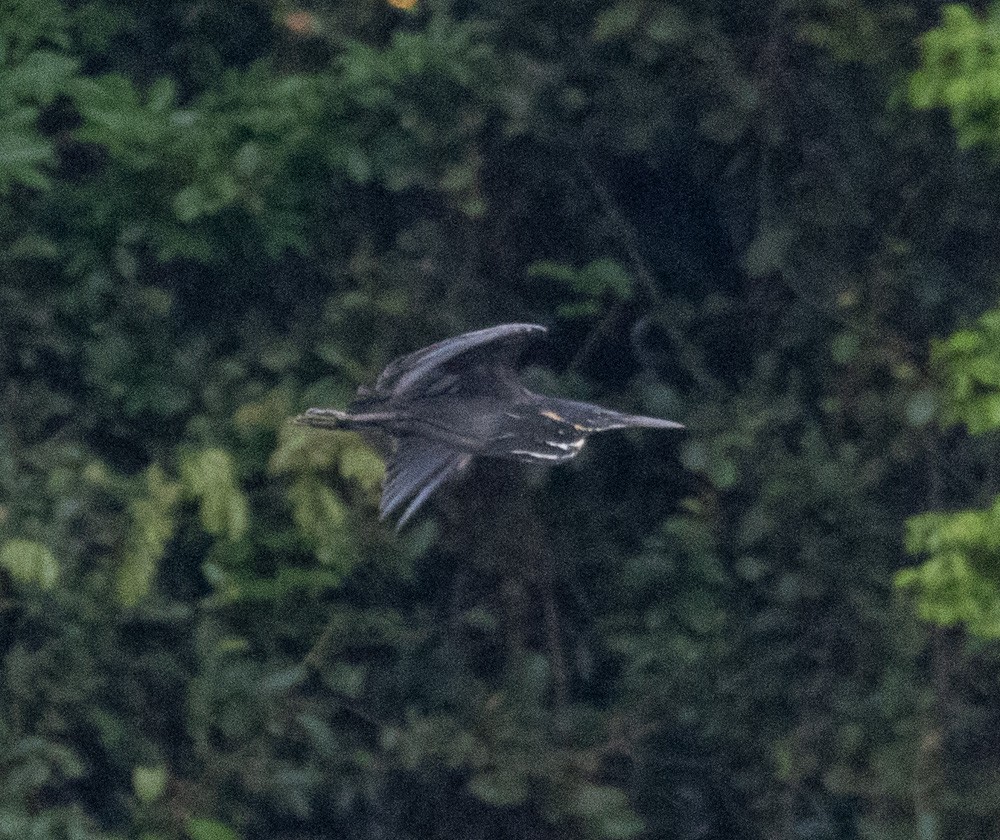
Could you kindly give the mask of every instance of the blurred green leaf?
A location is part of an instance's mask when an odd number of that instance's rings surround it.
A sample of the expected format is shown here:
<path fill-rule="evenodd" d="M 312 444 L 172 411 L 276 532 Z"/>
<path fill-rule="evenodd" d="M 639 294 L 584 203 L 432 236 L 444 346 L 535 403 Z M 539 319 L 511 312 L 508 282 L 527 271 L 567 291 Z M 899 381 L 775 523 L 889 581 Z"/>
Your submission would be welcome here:
<path fill-rule="evenodd" d="M 636 0 L 624 0 L 624 2 L 617 2 L 602 11 L 596 19 L 591 35 L 592 41 L 601 42 L 623 37 L 631 33 L 639 21 L 642 10 L 642 4 Z"/>
<path fill-rule="evenodd" d="M 162 798 L 166 790 L 168 778 L 168 772 L 165 765 L 158 765 L 154 766 L 138 766 L 133 769 L 132 776 L 132 785 L 136 795 L 139 800 L 146 803 L 154 802 Z"/>
<path fill-rule="evenodd" d="M 623 791 L 614 787 L 591 784 L 583 784 L 577 789 L 574 799 L 574 810 L 585 822 L 593 827 L 598 836 L 620 840 L 638 835 L 644 831 L 645 827 L 643 823 L 633 811 Z"/>
<path fill-rule="evenodd" d="M 20 64 L 0 74 L 7 88 L 8 95 L 12 94 L 22 99 L 47 104 L 63 91 L 65 84 L 75 73 L 79 65 L 78 60 L 68 56 L 45 50 L 38 50 L 28 55 Z"/>
<path fill-rule="evenodd" d="M 44 188 L 50 185 L 47 169 L 55 164 L 55 156 L 51 142 L 39 136 L 33 125 L 39 113 L 31 108 L 21 108 L 15 112 L 0 116 L 0 192 L 6 191 L 15 184 L 36 188 Z"/>
<path fill-rule="evenodd" d="M 493 770 L 475 775 L 469 782 L 468 787 L 470 792 L 477 798 L 488 804 L 499 807 L 516 805 L 522 803 L 529 796 L 529 785 L 527 777 L 513 770 Z"/>
<path fill-rule="evenodd" d="M 370 492 L 378 491 L 381 487 L 385 469 L 384 461 L 371 448 L 360 441 L 356 439 L 345 446 L 340 457 L 339 466 L 341 474 L 346 478 L 356 481 L 366 490 Z"/>
<path fill-rule="evenodd" d="M 16 581 L 26 584 L 34 584 L 43 589 L 50 589 L 57 584 L 59 576 L 59 566 L 51 550 L 43 544 L 25 539 L 14 539 L 4 542 L 0 550 L 0 566 L 6 569 Z"/>
<path fill-rule="evenodd" d="M 180 466 L 181 482 L 185 492 L 199 501 L 203 526 L 208 533 L 236 540 L 243 538 L 249 523 L 249 504 L 239 485 L 232 456 L 223 449 L 209 448 L 188 453 L 181 460 Z"/>
<path fill-rule="evenodd" d="M 923 35 L 920 42 L 921 64 L 910 76 L 908 92 L 910 104 L 919 109 L 942 107 L 948 111 L 962 146 L 987 146 L 1000 151 L 1000 134 L 997 130 L 997 116 L 1000 111 L 1000 86 L 997 82 L 997 71 L 1000 66 L 1000 28 L 997 24 L 997 7 L 992 3 L 985 17 L 979 17 L 967 4 L 951 3 L 941 7 L 941 23 Z"/>
<path fill-rule="evenodd" d="M 770 273 L 783 271 L 787 253 L 795 238 L 796 232 L 791 226 L 783 225 L 765 224 L 760 229 L 747 249 L 743 259 L 744 268 L 751 277 L 763 277 Z"/>
<path fill-rule="evenodd" d="M 215 820 L 200 818 L 190 818 L 187 822 L 187 834 L 190 840 L 240 840 L 240 835 L 223 823 Z"/>
<path fill-rule="evenodd" d="M 1000 638 L 1000 576 L 996 572 L 1000 565 L 1000 496 L 990 509 L 948 513 L 929 513 L 909 518 L 907 525 L 906 546 L 911 555 L 929 554 L 921 565 L 898 572 L 895 578 L 896 586 L 914 593 L 918 612 L 923 619 L 944 626 L 963 624 L 972 632 L 986 638 Z"/>
<path fill-rule="evenodd" d="M 175 513 L 181 498 L 182 487 L 179 483 L 169 480 L 163 470 L 156 464 L 146 470 L 144 493 L 130 501 L 131 524 L 129 537 L 118 572 L 116 586 L 119 599 L 125 605 L 134 605 L 149 593 L 168 542 L 173 535 L 176 526 Z"/>

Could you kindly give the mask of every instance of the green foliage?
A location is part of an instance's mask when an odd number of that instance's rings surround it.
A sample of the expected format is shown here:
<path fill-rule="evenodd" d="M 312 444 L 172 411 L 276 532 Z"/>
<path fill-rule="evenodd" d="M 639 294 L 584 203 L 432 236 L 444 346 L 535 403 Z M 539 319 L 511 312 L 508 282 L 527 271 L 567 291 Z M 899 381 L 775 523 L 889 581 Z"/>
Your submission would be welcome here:
<path fill-rule="evenodd" d="M 421 33 L 395 32 L 387 48 L 375 48 L 359 43 L 350 44 L 339 63 L 342 101 L 333 116 L 334 139 L 329 152 L 331 163 L 357 182 L 375 181 L 395 192 L 417 187 L 441 190 L 464 212 L 476 216 L 484 212 L 475 158 L 470 156 L 471 147 L 489 115 L 489 98 L 502 70 L 479 24 L 454 22 L 438 14 Z"/>
<path fill-rule="evenodd" d="M 160 467 L 153 465 L 146 471 L 145 494 L 133 500 L 130 506 L 133 526 L 117 577 L 117 591 L 122 604 L 133 605 L 149 593 L 160 562 L 174 530 L 174 514 L 180 500 L 181 488 L 177 482 L 170 481 Z"/>
<path fill-rule="evenodd" d="M 39 132 L 38 121 L 43 108 L 65 93 L 79 65 L 78 59 L 54 51 L 49 47 L 66 45 L 65 15 L 60 3 L 43 1 L 37 4 L 18 2 L 5 2 L 0 23 L 0 194 L 8 192 L 16 185 L 37 188 L 50 186 L 48 172 L 57 161 L 53 141 Z"/>
<path fill-rule="evenodd" d="M 911 518 L 908 523 L 906 549 L 916 555 L 931 555 L 918 567 L 902 571 L 896 575 L 896 584 L 905 589 L 912 588 L 917 594 L 917 608 L 922 618 L 945 627 L 962 623 L 973 633 L 988 638 L 1000 638 L 1000 574 L 997 569 L 1000 556 L 1000 496 L 990 509 L 979 511 L 966 511 L 948 514 L 930 513 Z"/>
<path fill-rule="evenodd" d="M 909 97 L 914 107 L 921 109 L 940 107 L 947 109 L 957 134 L 959 144 L 966 147 L 983 146 L 996 149 L 1000 143 L 1000 4 L 989 4 L 985 18 L 978 17 L 969 6 L 962 4 L 947 4 L 941 9 L 941 24 L 921 37 L 921 67 L 910 76 Z"/>
<path fill-rule="evenodd" d="M 932 362 L 941 382 L 942 405 L 940 410 L 941 420 L 945 425 L 964 424 L 973 435 L 1000 429 L 1000 311 L 994 310 L 980 317 L 974 327 L 961 330 L 945 339 L 934 342 L 932 346 Z"/>
<path fill-rule="evenodd" d="M 132 526 L 118 573 L 117 590 L 123 603 L 133 605 L 149 593 L 169 543 L 176 533 L 178 508 L 184 500 L 198 502 L 201 524 L 205 532 L 225 542 L 238 542 L 245 536 L 249 521 L 248 502 L 236 480 L 232 456 L 223 449 L 211 448 L 184 453 L 180 458 L 180 480 L 171 480 L 156 463 L 147 469 L 145 477 L 145 492 L 131 501 Z"/>
<path fill-rule="evenodd" d="M 145 803 L 155 802 L 165 795 L 168 778 L 167 768 L 163 765 L 156 766 L 138 766 L 133 769 L 132 776 L 132 787 L 138 799 Z"/>
<path fill-rule="evenodd" d="M 239 835 L 223 823 L 214 820 L 204 819 L 191 819 L 188 823 L 187 832 L 191 840 L 239 840 Z"/>
<path fill-rule="evenodd" d="M 0 548 L 0 566 L 6 569 L 17 582 L 35 584 L 44 589 L 50 589 L 57 584 L 59 571 L 57 561 L 49 548 L 42 544 L 28 540 L 16 539 L 5 542 Z"/>
<path fill-rule="evenodd" d="M 896 577 L 897 585 L 914 593 L 917 610 L 923 619 L 945 627 L 962 624 L 972 633 L 987 638 L 997 638 L 1000 631 L 1000 588 L 996 572 L 1000 555 L 1000 506 L 995 502 L 986 509 L 944 513 L 928 513 L 911 518 L 907 525 L 906 547 L 910 554 L 927 557 L 919 566 L 901 571 Z M 931 361 L 939 381 L 939 416 L 943 425 L 963 424 L 974 436 L 1000 429 L 1000 312 L 993 310 L 982 315 L 974 325 L 933 343 Z"/>
<path fill-rule="evenodd" d="M 8 2 L 0 23 L 0 838 L 462 838 L 996 837 L 1000 826 L 997 742 L 996 454 L 999 318 L 980 315 L 1000 273 L 994 171 L 953 149 L 949 132 L 892 99 L 906 78 L 917 110 L 945 105 L 964 144 L 994 146 L 994 20 L 953 6 L 929 34 L 913 6 L 842 1 L 758 5 L 617 0 L 575 3 L 294 6 L 228 3 Z M 685 421 L 684 435 L 600 435 L 573 464 L 542 474 L 488 461 L 448 488 L 400 535 L 377 520 L 381 442 L 299 428 L 287 419 L 309 405 L 344 405 L 391 357 L 462 329 L 516 319 L 550 324 L 553 391 Z M 928 632 L 892 585 L 908 591 L 920 616 L 956 629 Z M 940 431 L 933 418 L 974 431 L 973 439 Z"/>
<path fill-rule="evenodd" d="M 485 696 L 486 704 L 449 714 L 410 715 L 403 726 L 384 727 L 381 740 L 383 748 L 396 756 L 403 767 L 427 774 L 463 770 L 470 771 L 467 789 L 476 799 L 493 807 L 504 808 L 535 805 L 543 809 L 543 820 L 550 825 L 572 824 L 587 838 L 628 838 L 642 833 L 643 825 L 623 789 L 593 782 L 591 769 L 600 763 L 603 746 L 599 717 L 584 707 L 568 710 L 561 723 L 566 737 L 558 740 L 548 699 L 553 683 L 549 661 L 537 654 L 529 654 L 513 663 L 502 688 Z M 478 684 L 473 694 L 484 693 L 487 686 Z"/>
<path fill-rule="evenodd" d="M 528 277 L 561 285 L 577 299 L 561 304 L 556 311 L 560 317 L 571 319 L 598 315 L 607 305 L 631 300 L 634 296 L 634 280 L 622 264 L 614 259 L 603 258 L 592 262 L 577 270 L 565 264 L 549 261 L 541 261 L 528 266 Z"/>
<path fill-rule="evenodd" d="M 313 77 L 278 77 L 259 65 L 244 72 L 229 71 L 217 87 L 186 108 L 178 104 L 176 87 L 170 79 L 160 79 L 145 92 L 138 91 L 131 80 L 115 75 L 80 80 L 72 89 L 74 102 L 84 120 L 76 137 L 106 150 L 120 179 L 112 185 L 122 213 L 127 205 L 141 209 L 134 222 L 163 260 L 181 256 L 212 262 L 217 254 L 219 232 L 210 225 L 195 225 L 198 221 L 218 219 L 230 210 L 253 226 L 267 252 L 275 255 L 287 248 L 304 248 L 301 196 L 290 195 L 280 179 L 295 164 L 305 145 L 314 143 L 324 116 L 324 80 Z"/>
<path fill-rule="evenodd" d="M 249 517 L 248 504 L 237 480 L 233 458 L 225 449 L 210 448 L 184 454 L 180 464 L 181 485 L 188 494 L 199 502 L 201 520 L 205 531 L 210 534 L 232 540 L 240 540 L 247 531 Z"/>

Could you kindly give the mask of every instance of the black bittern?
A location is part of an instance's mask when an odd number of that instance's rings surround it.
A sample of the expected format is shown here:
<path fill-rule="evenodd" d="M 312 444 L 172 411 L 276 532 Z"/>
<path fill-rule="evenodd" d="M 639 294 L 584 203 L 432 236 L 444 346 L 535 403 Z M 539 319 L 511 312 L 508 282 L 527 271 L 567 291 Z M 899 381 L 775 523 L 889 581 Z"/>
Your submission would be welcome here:
<path fill-rule="evenodd" d="M 514 323 L 470 332 L 442 341 L 392 361 L 379 376 L 373 389 L 362 386 L 348 411 L 313 407 L 294 419 L 300 424 L 318 428 L 376 431 L 388 434 L 393 444 L 387 465 L 380 510 L 382 519 L 410 500 L 396 527 L 401 527 L 445 480 L 463 470 L 478 455 L 538 463 L 559 463 L 577 456 L 590 433 L 633 427 L 679 429 L 684 426 L 673 421 L 621 413 L 590 404 L 531 393 L 516 379 L 516 355 L 526 338 L 547 332 L 544 326 Z"/>

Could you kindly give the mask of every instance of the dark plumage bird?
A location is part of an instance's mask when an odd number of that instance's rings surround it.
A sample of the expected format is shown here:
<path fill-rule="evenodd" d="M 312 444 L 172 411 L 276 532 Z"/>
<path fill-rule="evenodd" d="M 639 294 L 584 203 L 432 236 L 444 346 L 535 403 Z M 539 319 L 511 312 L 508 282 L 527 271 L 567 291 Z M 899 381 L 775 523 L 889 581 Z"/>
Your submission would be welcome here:
<path fill-rule="evenodd" d="M 392 361 L 379 376 L 373 389 L 360 387 L 358 399 L 346 410 L 311 408 L 295 419 L 300 424 L 318 428 L 385 432 L 393 441 L 393 452 L 388 458 L 380 510 L 382 518 L 408 503 L 396 527 L 401 527 L 445 480 L 464 469 L 475 456 L 490 456 L 536 463 L 555 464 L 577 456 L 590 433 L 631 427 L 679 429 L 684 427 L 675 421 L 624 414 L 591 404 L 532 393 L 517 380 L 515 368 L 517 354 L 526 339 L 547 332 L 544 326 L 518 323 L 495 326 L 447 339 Z"/>

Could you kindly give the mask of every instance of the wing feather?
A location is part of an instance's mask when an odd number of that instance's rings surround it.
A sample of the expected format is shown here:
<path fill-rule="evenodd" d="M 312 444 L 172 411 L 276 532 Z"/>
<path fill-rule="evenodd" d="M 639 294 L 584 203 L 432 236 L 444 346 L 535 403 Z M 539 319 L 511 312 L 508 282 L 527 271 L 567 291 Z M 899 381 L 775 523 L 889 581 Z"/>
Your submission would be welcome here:
<path fill-rule="evenodd" d="M 409 504 L 397 524 L 397 529 L 403 525 L 444 481 L 464 468 L 471 460 L 472 455 L 458 451 L 440 443 L 420 438 L 407 437 L 398 440 L 395 452 L 388 461 L 380 508 L 380 517 L 384 519 L 408 500 Z"/>
<path fill-rule="evenodd" d="M 533 334 L 542 334 L 548 330 L 543 326 L 524 323 L 512 323 L 470 332 L 438 342 L 392 361 L 381 373 L 375 385 L 375 392 L 381 396 L 399 397 L 440 373 L 443 366 L 460 356 L 490 345 L 502 345 L 490 347 L 490 359 L 509 354 L 508 364 L 512 365 L 514 352 L 527 337 Z"/>

